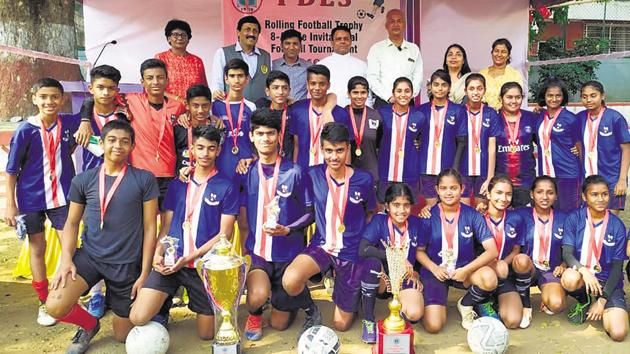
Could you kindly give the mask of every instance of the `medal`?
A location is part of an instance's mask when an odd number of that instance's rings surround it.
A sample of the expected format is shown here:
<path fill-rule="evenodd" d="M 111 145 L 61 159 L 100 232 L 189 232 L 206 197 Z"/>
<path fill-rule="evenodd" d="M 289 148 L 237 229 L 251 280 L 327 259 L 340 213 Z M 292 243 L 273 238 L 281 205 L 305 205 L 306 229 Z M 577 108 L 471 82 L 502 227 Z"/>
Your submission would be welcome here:
<path fill-rule="evenodd" d="M 407 108 L 407 111 L 399 114 L 399 113 L 395 111 L 394 106 L 392 106 L 392 120 L 393 118 L 392 127 L 393 131 L 395 127 L 395 132 L 396 144 L 394 148 L 398 155 L 398 159 L 394 159 L 393 170 L 393 181 L 402 181 L 402 176 L 399 176 L 399 169 L 401 174 L 404 169 L 404 156 L 403 151 L 405 143 L 406 132 L 406 128 L 408 123 L 409 113 L 409 108 Z"/>
<path fill-rule="evenodd" d="M 314 158 L 317 154 L 317 146 L 319 142 L 321 131 L 323 127 L 324 119 L 321 118 L 322 113 L 317 112 L 313 107 L 311 99 L 309 106 L 309 121 L 308 121 L 311 145 L 310 153 Z M 313 164 L 318 164 L 319 157 L 318 159 L 314 159 Z M 311 117 L 314 113 L 315 118 Z"/>
<path fill-rule="evenodd" d="M 182 228 L 187 231 L 189 231 L 191 227 L 191 223 L 188 221 L 184 221 L 182 225 Z"/>
<path fill-rule="evenodd" d="M 580 262 L 590 269 L 592 263 L 595 263 L 593 270 L 596 273 L 600 273 L 602 270 L 600 263 L 600 259 L 603 248 L 604 239 L 607 231 L 607 226 L 609 219 L 609 212 L 607 209 L 603 219 L 599 226 L 600 232 L 600 237 L 597 237 L 597 230 L 595 226 L 589 209 L 586 207 L 586 225 L 588 226 L 589 236 L 589 242 L 586 256 L 582 255 Z M 583 257 L 587 257 L 584 263 Z"/>
<path fill-rule="evenodd" d="M 510 149 L 511 153 L 516 153 L 517 151 L 517 147 L 513 145 L 512 145 Z"/>
<path fill-rule="evenodd" d="M 475 151 L 478 155 L 481 151 L 481 150 L 479 146 L 477 146 L 475 147 Z"/>
<path fill-rule="evenodd" d="M 440 142 L 435 142 L 435 144 L 434 144 L 436 148 L 440 148 L 441 145 Z"/>
<path fill-rule="evenodd" d="M 355 155 L 358 157 L 360 157 L 362 154 L 362 150 L 359 148 L 358 147 L 355 151 Z"/>
<path fill-rule="evenodd" d="M 280 150 L 279 154 L 282 158 L 283 157 L 286 155 L 284 151 L 285 150 Z"/>
<path fill-rule="evenodd" d="M 239 152 L 239 148 L 237 146 L 233 146 L 231 150 L 232 154 L 237 155 Z"/>
<path fill-rule="evenodd" d="M 361 156 L 362 154 L 361 147 L 361 143 L 363 138 L 367 113 L 367 108 L 363 107 L 363 111 L 360 125 L 360 129 L 357 129 L 356 119 L 354 115 L 354 112 L 351 106 L 349 106 L 348 111 L 349 113 L 356 144 L 357 147 L 355 151 L 356 156 Z"/>
<path fill-rule="evenodd" d="M 398 155 L 399 159 L 403 159 L 404 158 L 404 154 L 403 150 L 399 150 L 398 153 Z"/>
<path fill-rule="evenodd" d="M 542 264 L 545 268 L 549 268 L 550 264 L 548 260 L 544 260 L 542 263 Z"/>
<path fill-rule="evenodd" d="M 342 183 L 334 183 L 329 168 L 326 168 L 325 174 L 326 180 L 330 195 L 330 198 L 332 202 L 332 217 L 330 221 L 331 225 L 339 224 L 337 231 L 340 233 L 344 233 L 346 229 L 344 222 L 344 218 L 347 204 L 350 185 L 350 177 L 352 172 L 351 168 L 346 166 Z M 336 249 L 337 245 L 337 234 L 333 228 L 331 245 L 331 249 Z"/>
<path fill-rule="evenodd" d="M 311 155 L 312 155 L 314 156 L 316 152 L 316 150 L 313 146 L 310 150 Z"/>
<path fill-rule="evenodd" d="M 538 245 L 538 254 L 536 263 L 543 266 L 547 270 L 549 266 L 548 254 L 551 254 L 551 237 L 553 226 L 553 222 L 554 216 L 553 209 L 549 211 L 549 216 L 547 222 L 543 223 L 540 219 L 535 208 L 532 208 L 532 214 L 534 222 L 534 250 L 536 245 Z M 532 250 L 532 252 L 532 258 L 534 255 Z"/>
<path fill-rule="evenodd" d="M 545 150 L 545 156 L 549 157 L 551 154 L 550 150 Z"/>
<path fill-rule="evenodd" d="M 456 237 L 455 233 L 457 226 L 461 210 L 459 206 L 455 216 L 450 224 L 446 219 L 445 212 L 441 204 L 439 204 L 441 225 L 446 243 L 445 257 L 442 259 L 446 261 L 447 266 L 453 266 L 456 261 L 453 246 L 454 238 Z"/>
<path fill-rule="evenodd" d="M 227 97 L 224 102 L 228 119 L 227 118 L 230 128 L 231 133 L 232 131 L 232 144 L 233 146 L 231 150 L 232 154 L 237 155 L 239 151 L 237 144 L 238 137 L 241 131 L 241 127 L 243 118 L 244 106 L 244 99 L 241 99 L 237 121 L 235 129 L 232 116 L 230 103 Z"/>
<path fill-rule="evenodd" d="M 467 114 L 469 119 L 469 129 L 472 141 L 472 145 L 474 146 L 474 152 L 471 157 L 469 163 L 469 171 L 471 176 L 479 175 L 478 166 L 477 168 L 478 159 L 478 155 L 481 151 L 480 146 L 481 130 L 483 115 L 483 109 L 484 107 L 482 103 L 479 111 L 475 114 L 471 113 L 469 105 L 466 105 Z"/>
<path fill-rule="evenodd" d="M 594 267 L 594 271 L 595 273 L 599 273 L 603 270 L 602 269 L 599 263 L 595 265 Z"/>
<path fill-rule="evenodd" d="M 588 153 L 588 157 L 591 159 L 593 159 L 595 155 L 594 151 L 589 151 Z"/>
<path fill-rule="evenodd" d="M 338 230 L 340 233 L 344 233 L 345 231 L 345 226 L 343 223 L 339 225 Z"/>

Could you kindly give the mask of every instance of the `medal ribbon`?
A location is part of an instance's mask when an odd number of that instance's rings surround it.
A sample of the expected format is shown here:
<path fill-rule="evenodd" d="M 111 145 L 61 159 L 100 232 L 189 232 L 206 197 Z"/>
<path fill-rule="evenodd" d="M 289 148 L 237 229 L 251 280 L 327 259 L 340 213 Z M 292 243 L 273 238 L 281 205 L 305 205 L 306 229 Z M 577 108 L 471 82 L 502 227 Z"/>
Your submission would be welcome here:
<path fill-rule="evenodd" d="M 538 236 L 539 247 L 538 254 L 538 264 L 542 265 L 545 261 L 549 261 L 547 256 L 548 250 L 550 254 L 551 237 L 553 226 L 553 209 L 551 209 L 547 223 L 543 223 L 536 212 L 535 208 L 532 208 L 534 222 L 535 224 L 535 232 Z"/>
<path fill-rule="evenodd" d="M 224 102 L 226 108 L 226 112 L 228 119 L 228 123 L 232 132 L 233 149 L 238 148 L 237 144 L 237 140 L 240 133 L 243 118 L 244 106 L 244 99 L 241 99 L 237 121 L 236 129 L 234 128 L 234 124 L 232 116 L 231 107 L 230 103 L 229 98 L 226 98 Z"/>
<path fill-rule="evenodd" d="M 457 213 L 453 219 L 452 223 L 447 222 L 445 212 L 441 204 L 439 206 L 440 212 L 441 224 L 447 243 L 447 250 L 453 250 L 453 242 L 455 235 L 455 230 L 457 227 L 458 222 L 461 210 L 461 207 L 458 207 Z"/>
<path fill-rule="evenodd" d="M 112 113 L 107 116 L 103 116 L 99 115 L 94 108 L 93 113 L 93 117 L 96 124 L 99 129 L 99 132 L 102 131 L 104 125 L 112 121 L 117 119 L 115 112 Z"/>
<path fill-rule="evenodd" d="M 396 244 L 396 235 L 393 223 L 391 217 L 388 217 L 388 224 L 390 244 L 392 246 L 399 247 L 403 247 L 408 237 L 409 232 L 408 231 L 408 222 L 406 219 L 404 227 L 400 230 L 400 239 L 399 237 L 400 242 Z"/>
<path fill-rule="evenodd" d="M 546 111 L 544 116 L 543 123 L 543 132 L 542 136 L 543 150 L 543 158 L 545 170 L 544 169 L 544 174 L 550 175 L 551 151 L 551 137 L 552 129 L 557 119 L 563 108 L 561 106 L 557 111 L 555 115 L 551 118 L 548 111 Z"/>
<path fill-rule="evenodd" d="M 188 148 L 189 162 L 189 166 L 192 168 L 194 165 L 193 143 L 192 130 L 192 125 L 190 125 L 187 130 L 187 138 Z"/>
<path fill-rule="evenodd" d="M 442 111 L 443 114 L 439 113 L 434 103 L 433 102 L 431 106 L 434 125 L 434 144 L 432 148 L 433 149 L 431 169 L 431 174 L 436 174 L 436 161 L 437 151 L 438 147 L 437 144 L 441 145 L 440 137 L 441 137 L 444 124 L 445 117 L 447 113 L 448 107 L 448 101 L 447 99 Z"/>
<path fill-rule="evenodd" d="M 508 142 L 510 146 L 514 147 L 518 144 L 520 133 L 519 127 L 520 127 L 521 112 L 519 111 L 516 117 L 516 120 L 514 125 L 514 129 L 511 129 L 510 125 L 504 113 L 505 112 L 502 112 L 502 116 L 503 116 L 506 128 L 506 130 L 508 137 Z"/>
<path fill-rule="evenodd" d="M 480 158 L 481 149 L 480 144 L 481 126 L 483 118 L 483 103 L 478 113 L 474 114 L 470 111 L 470 107 L 467 105 L 466 107 L 471 126 L 472 138 L 473 143 L 471 156 L 472 162 L 472 171 L 469 171 L 471 176 L 475 176 L 480 174 L 480 172 L 476 171 L 476 164 L 477 158 Z"/>
<path fill-rule="evenodd" d="M 363 139 L 365 125 L 367 113 L 367 108 L 363 106 L 363 111 L 360 126 L 360 130 L 357 129 L 357 125 L 352 107 L 348 105 L 348 110 L 350 115 L 352 127 L 357 147 L 357 150 L 361 148 L 362 137 Z"/>
<path fill-rule="evenodd" d="M 318 160 L 319 152 L 317 145 L 319 141 L 321 131 L 323 127 L 323 119 L 321 119 L 322 113 L 317 112 L 313 107 L 312 100 L 309 104 L 309 130 L 311 138 L 311 151 L 315 151 L 314 158 L 315 163 Z M 311 119 L 311 112 L 315 114 L 317 122 L 315 122 Z"/>
<path fill-rule="evenodd" d="M 288 109 L 286 105 L 285 104 L 281 118 L 281 129 L 279 139 L 279 151 L 282 152 L 283 150 L 283 146 L 285 133 L 287 118 L 287 113 Z"/>
<path fill-rule="evenodd" d="M 100 212 L 100 226 L 102 230 L 104 226 L 104 219 L 107 208 L 120 184 L 122 182 L 123 178 L 126 173 L 128 165 L 125 162 L 125 164 L 117 176 L 109 191 L 105 195 L 105 166 L 101 165 L 99 172 L 99 190 Z"/>
<path fill-rule="evenodd" d="M 609 218 L 609 212 L 610 211 L 606 210 L 605 216 L 601 225 L 601 230 L 599 240 L 596 240 L 596 229 L 593 223 L 592 217 L 588 208 L 586 209 L 587 216 L 586 223 L 588 224 L 590 235 L 588 251 L 587 262 L 585 266 L 589 269 L 591 268 L 592 259 L 594 256 L 598 265 L 603 247 L 603 241 L 607 230 L 607 226 Z"/>
<path fill-rule="evenodd" d="M 184 224 L 188 224 L 188 227 L 183 227 L 184 235 L 188 237 L 189 245 L 189 250 L 188 255 L 190 256 L 196 248 L 194 239 L 191 231 L 192 229 L 192 220 L 195 209 L 195 207 L 199 201 L 200 197 L 204 194 L 208 181 L 218 173 L 216 166 L 206 178 L 203 182 L 195 186 L 192 185 L 196 183 L 191 179 L 194 175 L 194 170 L 191 170 L 190 174 L 191 178 L 187 186 L 185 204 L 185 219 Z M 194 267 L 194 260 L 191 260 L 188 265 L 190 267 Z M 191 193 L 191 188 L 194 188 L 193 193 Z"/>
<path fill-rule="evenodd" d="M 331 194 L 332 206 L 332 214 L 333 240 L 331 248 L 336 249 L 336 237 L 338 229 L 336 228 L 337 220 L 339 221 L 340 225 L 343 225 L 349 191 L 351 169 L 347 166 L 345 168 L 345 174 L 343 184 L 337 186 L 333 183 L 329 168 L 326 169 L 325 175 L 328 187 Z M 342 190 L 345 186 L 345 193 L 342 194 Z"/>
<path fill-rule="evenodd" d="M 488 214 L 485 218 L 487 224 L 491 231 L 498 251 L 498 255 L 497 259 L 501 259 L 501 256 L 503 252 L 505 226 L 506 212 L 504 211 L 502 215 L 501 220 L 498 226 L 492 220 Z"/>
<path fill-rule="evenodd" d="M 398 171 L 399 167 L 399 163 L 403 163 L 401 156 L 404 152 L 404 142 L 409 115 L 409 107 L 406 112 L 400 114 L 394 110 L 392 106 L 394 122 L 396 125 L 396 142 L 394 163 L 393 180 L 398 181 L 399 180 Z"/>
<path fill-rule="evenodd" d="M 52 198 L 54 207 L 59 207 L 58 195 L 58 178 L 56 172 L 56 152 L 61 140 L 62 123 L 59 117 L 57 117 L 56 126 L 56 132 L 55 136 L 45 128 L 42 118 L 40 116 L 40 133 L 44 144 L 43 148 L 45 157 L 49 162 Z M 44 170 L 44 179 L 46 174 Z"/>
<path fill-rule="evenodd" d="M 262 224 L 260 227 L 262 228 L 266 222 L 267 216 L 267 206 L 276 195 L 276 190 L 279 178 L 279 174 L 281 161 L 281 157 L 278 155 L 276 159 L 273 175 L 270 179 L 271 183 L 269 181 L 264 175 L 261 161 L 259 158 L 258 165 L 258 173 L 259 181 L 263 194 Z M 270 236 L 262 231 L 263 236 L 261 242 L 259 253 L 264 259 L 264 251 L 266 247 L 266 237 Z"/>
<path fill-rule="evenodd" d="M 588 176 L 594 174 L 593 159 L 594 152 L 597 147 L 597 135 L 599 130 L 599 126 L 601 122 L 603 114 L 606 108 L 602 107 L 599 112 L 597 118 L 594 120 L 589 117 L 587 119 L 587 125 L 589 141 L 588 152 L 587 156 L 588 162 L 589 171 L 587 173 Z"/>

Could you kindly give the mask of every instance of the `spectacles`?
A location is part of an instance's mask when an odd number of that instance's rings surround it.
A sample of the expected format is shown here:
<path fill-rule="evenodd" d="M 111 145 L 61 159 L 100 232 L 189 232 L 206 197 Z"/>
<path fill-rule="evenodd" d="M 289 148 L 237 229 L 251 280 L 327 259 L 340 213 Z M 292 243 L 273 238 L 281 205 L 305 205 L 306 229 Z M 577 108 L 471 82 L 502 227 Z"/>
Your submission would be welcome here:
<path fill-rule="evenodd" d="M 182 33 L 172 32 L 170 36 L 170 37 L 175 38 L 187 39 L 188 37 L 187 33 Z"/>

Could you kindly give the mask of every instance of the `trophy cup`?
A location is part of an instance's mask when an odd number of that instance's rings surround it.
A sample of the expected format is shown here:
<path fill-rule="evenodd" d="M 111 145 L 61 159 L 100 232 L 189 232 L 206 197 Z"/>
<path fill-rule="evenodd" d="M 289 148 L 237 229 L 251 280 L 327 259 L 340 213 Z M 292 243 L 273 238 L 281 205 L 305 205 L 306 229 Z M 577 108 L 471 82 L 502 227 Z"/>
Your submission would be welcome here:
<path fill-rule="evenodd" d="M 215 324 L 216 332 L 212 346 L 214 354 L 241 354 L 240 336 L 237 329 L 237 308 L 245 285 L 246 265 L 245 260 L 231 251 L 232 247 L 225 234 L 220 234 L 219 240 L 205 256 L 197 262 L 196 268 L 213 305 L 215 313 Z"/>
<path fill-rule="evenodd" d="M 279 206 L 279 196 L 275 196 L 270 203 L 265 206 L 267 213 L 266 223 L 265 221 L 264 227 L 270 229 L 274 229 L 277 225 L 279 219 L 279 215 L 281 210 Z"/>
<path fill-rule="evenodd" d="M 164 255 L 164 260 L 163 262 L 165 267 L 173 267 L 177 260 L 177 248 L 179 241 L 179 239 L 169 236 L 165 236 L 161 241 L 164 246 L 165 250 Z"/>
<path fill-rule="evenodd" d="M 406 263 L 409 245 L 409 239 L 402 246 L 398 247 L 394 244 L 387 244 L 383 243 L 385 247 L 389 276 L 382 274 L 389 281 L 388 290 L 392 292 L 393 298 L 388 305 L 390 312 L 389 316 L 384 320 L 378 321 L 377 328 L 377 342 L 373 349 L 373 354 L 414 354 L 413 343 L 413 328 L 401 317 L 400 312 L 402 306 L 398 299 L 398 295 L 401 289 L 403 282 L 406 277 Z"/>

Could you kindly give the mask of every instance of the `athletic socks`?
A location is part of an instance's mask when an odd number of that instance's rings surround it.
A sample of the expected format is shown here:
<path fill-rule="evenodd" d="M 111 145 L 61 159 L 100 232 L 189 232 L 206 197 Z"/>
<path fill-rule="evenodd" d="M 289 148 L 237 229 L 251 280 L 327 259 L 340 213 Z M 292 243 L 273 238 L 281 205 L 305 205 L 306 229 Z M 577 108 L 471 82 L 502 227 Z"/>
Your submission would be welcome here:
<path fill-rule="evenodd" d="M 374 322 L 375 320 L 374 314 L 375 302 L 379 284 L 378 282 L 374 283 L 367 283 L 361 280 L 362 307 L 365 321 L 366 320 Z"/>
<path fill-rule="evenodd" d="M 490 291 L 486 291 L 475 285 L 471 285 L 467 292 L 462 299 L 461 305 L 466 306 L 472 306 L 486 302 L 490 298 L 494 291 L 494 290 Z"/>
<path fill-rule="evenodd" d="M 263 307 L 258 308 L 257 310 L 253 311 L 249 311 L 250 315 L 255 316 L 262 316 L 263 314 Z"/>
<path fill-rule="evenodd" d="M 90 331 L 96 327 L 97 323 L 97 319 L 91 315 L 79 305 L 75 304 L 67 315 L 62 318 L 57 319 L 62 322 L 76 325 L 82 328 L 87 331 Z"/>
<path fill-rule="evenodd" d="M 46 279 L 42 281 L 32 281 L 32 286 L 35 291 L 36 292 L 41 303 L 45 303 L 48 295 L 48 288 L 49 284 L 47 279 Z"/>
<path fill-rule="evenodd" d="M 532 278 L 531 273 L 515 273 L 515 286 L 517 291 L 520 296 L 522 301 L 523 307 L 527 308 L 531 308 L 530 287 L 532 282 Z"/>
<path fill-rule="evenodd" d="M 572 292 L 568 292 L 568 296 L 569 295 L 575 298 L 580 304 L 584 304 L 588 302 L 589 301 L 588 296 L 586 292 L 586 287 L 584 286 Z"/>

